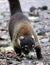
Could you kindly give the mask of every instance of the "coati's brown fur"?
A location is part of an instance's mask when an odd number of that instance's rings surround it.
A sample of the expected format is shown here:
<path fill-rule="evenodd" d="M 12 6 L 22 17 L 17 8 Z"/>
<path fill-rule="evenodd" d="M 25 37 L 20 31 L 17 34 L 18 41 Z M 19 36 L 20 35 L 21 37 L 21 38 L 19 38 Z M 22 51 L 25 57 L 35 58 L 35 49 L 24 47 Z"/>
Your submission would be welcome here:
<path fill-rule="evenodd" d="M 38 59 L 41 59 L 42 58 L 42 55 L 41 55 L 41 49 L 39 44 L 39 41 L 36 33 L 34 32 L 34 30 L 29 19 L 21 12 L 22 11 L 20 7 L 19 0 L 9 0 L 9 3 L 10 3 L 11 18 L 9 23 L 9 34 L 10 34 L 10 37 L 13 42 L 15 48 L 16 47 L 16 50 L 17 50 L 17 48 L 19 49 L 19 48 L 21 48 L 20 46 L 21 44 L 20 44 L 20 36 L 26 37 L 25 36 L 28 36 L 31 37 L 34 36 L 34 40 L 35 40 L 35 49 L 37 54 Z M 14 4 L 13 2 L 15 2 Z M 16 3 L 16 6 L 15 6 Z M 20 53 L 20 50 L 19 53 Z M 12 7 L 12 6 L 14 6 Z M 18 7 L 17 7 L 18 6 Z M 14 8 L 13 8 L 14 7 Z"/>
<path fill-rule="evenodd" d="M 26 36 L 24 35 L 32 36 L 33 35 L 35 39 L 36 44 L 35 42 L 36 46 L 38 45 L 39 47 L 39 41 L 37 35 L 34 31 L 32 25 L 31 27 L 31 23 L 29 19 L 21 13 L 17 12 L 19 13 L 16 13 L 12 16 L 9 24 L 9 28 L 11 39 L 16 40 L 16 37 L 17 39 L 21 36 Z M 11 21 L 12 21 L 12 22 L 11 23 Z M 13 22 L 14 22 L 14 23 L 13 24 Z M 11 26 L 12 26 L 12 27 L 11 28 Z M 16 42 L 17 42 L 18 41 L 16 41 Z M 15 42 L 15 44 L 16 44 L 16 43 Z M 18 46 L 17 45 L 17 47 L 18 47 Z"/>

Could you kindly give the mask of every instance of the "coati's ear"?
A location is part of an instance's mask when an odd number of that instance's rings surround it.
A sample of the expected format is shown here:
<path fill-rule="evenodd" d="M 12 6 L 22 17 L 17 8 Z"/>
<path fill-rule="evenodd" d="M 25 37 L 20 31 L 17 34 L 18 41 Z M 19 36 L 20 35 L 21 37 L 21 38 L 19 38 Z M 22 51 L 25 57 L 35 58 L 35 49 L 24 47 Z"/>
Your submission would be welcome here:
<path fill-rule="evenodd" d="M 30 36 L 34 39 L 34 35 Z"/>
<path fill-rule="evenodd" d="M 17 40 L 18 44 L 20 45 L 21 40 L 24 39 L 24 36 L 20 36 Z"/>
<path fill-rule="evenodd" d="M 25 36 L 20 36 L 19 40 L 20 38 L 20 40 L 25 38 L 23 37 Z"/>

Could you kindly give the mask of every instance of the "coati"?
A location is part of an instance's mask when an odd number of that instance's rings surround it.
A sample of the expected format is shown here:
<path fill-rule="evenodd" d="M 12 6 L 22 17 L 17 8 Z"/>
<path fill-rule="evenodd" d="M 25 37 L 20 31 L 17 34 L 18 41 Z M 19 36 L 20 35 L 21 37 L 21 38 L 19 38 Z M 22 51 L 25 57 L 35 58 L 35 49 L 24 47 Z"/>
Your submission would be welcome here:
<path fill-rule="evenodd" d="M 9 31 L 10 37 L 13 42 L 14 49 L 18 55 L 19 56 L 20 56 L 22 52 L 27 55 L 31 50 L 32 52 L 33 46 L 36 52 L 37 57 L 39 60 L 43 58 L 41 53 L 41 49 L 37 35 L 34 31 L 34 30 L 31 24 L 30 25 L 30 20 L 23 14 L 20 6 L 19 0 L 8 0 L 10 5 L 11 17 L 9 24 Z M 34 35 L 34 39 L 33 37 Z"/>

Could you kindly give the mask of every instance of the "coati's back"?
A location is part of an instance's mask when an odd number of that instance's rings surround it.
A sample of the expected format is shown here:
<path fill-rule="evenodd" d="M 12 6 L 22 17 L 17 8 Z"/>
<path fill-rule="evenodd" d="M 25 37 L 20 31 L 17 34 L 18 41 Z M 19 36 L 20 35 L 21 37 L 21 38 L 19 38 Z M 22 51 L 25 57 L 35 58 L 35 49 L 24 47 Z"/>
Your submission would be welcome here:
<path fill-rule="evenodd" d="M 11 18 L 9 25 L 9 29 L 11 40 L 13 36 L 13 34 L 15 31 L 19 34 L 17 35 L 22 35 L 20 36 L 25 35 L 31 35 L 32 33 L 31 29 L 32 30 L 30 23 L 30 22 L 27 17 L 22 14 L 23 13 L 17 12 L 19 13 L 15 13 Z"/>

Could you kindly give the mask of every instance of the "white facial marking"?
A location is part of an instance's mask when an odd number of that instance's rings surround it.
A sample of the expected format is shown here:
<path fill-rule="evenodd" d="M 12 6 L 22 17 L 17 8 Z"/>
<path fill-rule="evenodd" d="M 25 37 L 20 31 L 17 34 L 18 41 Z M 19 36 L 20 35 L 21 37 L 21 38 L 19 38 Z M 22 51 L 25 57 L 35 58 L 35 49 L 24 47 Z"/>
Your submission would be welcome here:
<path fill-rule="evenodd" d="M 33 34 L 31 37 L 34 38 Z"/>
<path fill-rule="evenodd" d="M 22 48 L 23 48 L 23 47 L 22 46 Z"/>
<path fill-rule="evenodd" d="M 25 50 L 27 50 L 26 47 Z"/>
<path fill-rule="evenodd" d="M 28 56 L 31 58 L 32 55 L 34 58 L 35 54 L 34 52 L 29 52 Z"/>
<path fill-rule="evenodd" d="M 25 47 L 28 47 L 26 44 Z"/>
<path fill-rule="evenodd" d="M 20 45 L 20 41 L 21 40 L 17 39 L 19 45 Z"/>
<path fill-rule="evenodd" d="M 31 46 L 34 47 L 34 45 Z"/>

